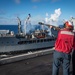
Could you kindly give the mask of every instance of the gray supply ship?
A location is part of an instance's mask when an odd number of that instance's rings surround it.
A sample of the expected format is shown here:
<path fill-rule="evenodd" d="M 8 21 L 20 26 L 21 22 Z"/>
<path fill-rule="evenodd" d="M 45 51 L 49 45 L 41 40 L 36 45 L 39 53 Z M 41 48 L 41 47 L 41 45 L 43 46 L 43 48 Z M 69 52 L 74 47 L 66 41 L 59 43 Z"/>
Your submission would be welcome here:
<path fill-rule="evenodd" d="M 54 46 L 55 41 L 56 37 L 54 36 L 48 35 L 49 32 L 46 30 L 36 30 L 31 33 L 32 34 L 27 34 L 25 31 L 25 33 L 21 31 L 21 21 L 17 16 L 18 20 L 18 33 L 16 34 L 15 35 L 13 31 L 5 30 L 0 30 L 0 53 L 14 52 L 23 51 L 36 50 L 49 48 Z M 30 13 L 29 16 L 26 20 L 25 23 L 27 23 L 27 21 L 31 22 L 29 21 L 30 17 Z"/>

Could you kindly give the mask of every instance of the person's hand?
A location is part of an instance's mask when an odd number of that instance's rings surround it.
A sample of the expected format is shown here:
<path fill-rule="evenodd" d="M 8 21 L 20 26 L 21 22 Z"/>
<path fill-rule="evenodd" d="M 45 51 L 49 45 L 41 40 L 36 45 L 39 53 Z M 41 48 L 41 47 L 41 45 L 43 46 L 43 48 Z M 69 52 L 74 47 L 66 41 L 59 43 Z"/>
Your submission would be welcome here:
<path fill-rule="evenodd" d="M 43 25 L 45 24 L 41 22 L 40 22 L 37 23 Z"/>
<path fill-rule="evenodd" d="M 54 26 L 50 26 L 50 30 L 52 27 Z"/>

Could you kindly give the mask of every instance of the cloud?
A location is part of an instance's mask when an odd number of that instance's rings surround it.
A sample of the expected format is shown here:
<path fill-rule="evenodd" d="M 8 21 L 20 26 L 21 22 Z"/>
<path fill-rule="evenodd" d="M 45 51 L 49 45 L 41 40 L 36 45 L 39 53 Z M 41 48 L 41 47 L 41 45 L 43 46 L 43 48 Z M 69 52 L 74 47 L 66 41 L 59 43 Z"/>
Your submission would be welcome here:
<path fill-rule="evenodd" d="M 34 16 L 36 17 L 31 17 L 31 24 L 33 25 L 37 25 L 39 21 L 40 23 L 40 21 L 43 22 L 54 25 L 59 25 L 56 23 L 58 23 L 60 15 L 61 15 L 61 9 L 59 8 L 57 9 L 55 9 L 54 14 L 50 14 L 50 16 L 47 12 L 46 14 L 46 17 L 45 18 L 40 15 Z M 37 21 L 36 19 L 37 17 Z"/>
<path fill-rule="evenodd" d="M 42 17 L 41 15 L 36 15 L 37 16 L 31 17 L 31 24 L 34 25 L 38 24 L 38 22 L 42 21 L 41 22 L 45 22 L 49 24 L 57 25 L 56 24 L 59 25 L 57 23 L 59 21 L 59 18 L 61 14 L 61 9 L 59 8 L 54 10 L 55 10 L 53 14 L 46 13 L 46 17 L 44 18 L 44 17 Z M 16 14 L 14 14 L 14 15 L 9 17 L 8 15 L 7 17 L 3 17 L 3 16 L 2 17 L 0 16 L 0 24 L 10 24 L 11 25 L 11 24 L 17 24 L 17 18 L 16 17 L 19 16 L 21 18 L 22 24 L 24 23 L 25 17 L 24 16 L 23 17 L 20 14 L 22 14 L 22 15 L 25 14 L 25 12 L 22 13 L 16 13 Z M 36 19 L 38 19 L 36 20 Z M 8 18 L 7 18 L 8 17 Z"/>
<path fill-rule="evenodd" d="M 59 17 L 61 14 L 61 9 L 59 8 L 55 10 L 54 14 L 51 14 L 51 15 L 50 19 L 54 21 L 57 21 Z"/>
<path fill-rule="evenodd" d="M 17 19 L 15 17 L 13 18 L 4 17 L 0 17 L 0 25 L 17 25 Z"/>
<path fill-rule="evenodd" d="M 58 21 L 61 14 L 61 9 L 60 8 L 56 9 L 55 8 L 54 14 L 51 14 L 49 18 L 49 16 L 47 12 L 46 15 L 45 21 L 46 23 L 55 24 L 53 25 L 57 24 Z"/>
<path fill-rule="evenodd" d="M 48 23 L 48 18 L 49 14 L 47 12 L 46 15 L 45 22 Z"/>

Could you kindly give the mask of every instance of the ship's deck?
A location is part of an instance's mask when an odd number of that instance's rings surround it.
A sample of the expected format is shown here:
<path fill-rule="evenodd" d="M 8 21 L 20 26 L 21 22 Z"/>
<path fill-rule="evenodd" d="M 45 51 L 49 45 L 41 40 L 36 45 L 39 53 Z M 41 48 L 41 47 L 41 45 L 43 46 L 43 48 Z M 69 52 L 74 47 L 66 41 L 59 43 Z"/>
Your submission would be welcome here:
<path fill-rule="evenodd" d="M 28 59 L 27 59 L 20 61 L 8 64 L 4 65 L 1 65 L 0 68 L 0 75 L 51 75 L 52 73 L 52 65 L 53 57 L 53 53 L 52 53 L 45 55 L 41 56 Z M 63 75 L 62 70 L 62 68 L 60 68 L 60 74 L 58 75 Z"/>

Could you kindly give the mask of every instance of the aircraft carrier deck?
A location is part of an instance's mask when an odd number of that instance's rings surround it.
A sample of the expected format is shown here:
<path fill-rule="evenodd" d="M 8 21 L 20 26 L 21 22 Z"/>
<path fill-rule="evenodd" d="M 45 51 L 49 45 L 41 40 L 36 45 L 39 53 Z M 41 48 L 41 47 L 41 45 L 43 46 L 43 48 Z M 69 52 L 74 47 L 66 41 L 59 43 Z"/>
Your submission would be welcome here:
<path fill-rule="evenodd" d="M 29 56 L 25 55 L 24 54 L 19 56 L 17 54 L 17 57 L 14 56 L 13 58 L 11 57 L 7 58 L 9 57 L 0 59 L 0 64 L 1 62 L 0 69 L 0 75 L 51 75 L 52 73 L 52 68 L 53 54 L 53 49 L 51 50 L 49 52 L 49 50 L 42 52 L 41 51 L 36 53 L 29 53 Z M 60 68 L 60 74 L 58 75 L 63 75 L 62 70 L 62 68 Z"/>

